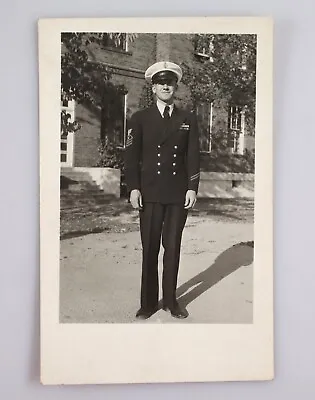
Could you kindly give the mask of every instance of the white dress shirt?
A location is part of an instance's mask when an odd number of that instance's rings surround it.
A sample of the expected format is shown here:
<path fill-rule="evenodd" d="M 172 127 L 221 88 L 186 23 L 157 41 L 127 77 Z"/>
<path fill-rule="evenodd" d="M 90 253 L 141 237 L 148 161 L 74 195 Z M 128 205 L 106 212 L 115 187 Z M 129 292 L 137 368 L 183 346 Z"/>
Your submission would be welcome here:
<path fill-rule="evenodd" d="M 174 104 L 172 104 L 170 105 L 158 99 L 157 100 L 157 106 L 160 112 L 162 117 L 163 117 L 164 110 L 166 106 L 169 106 L 170 108 L 170 110 L 169 113 L 171 117 L 174 108 Z"/>

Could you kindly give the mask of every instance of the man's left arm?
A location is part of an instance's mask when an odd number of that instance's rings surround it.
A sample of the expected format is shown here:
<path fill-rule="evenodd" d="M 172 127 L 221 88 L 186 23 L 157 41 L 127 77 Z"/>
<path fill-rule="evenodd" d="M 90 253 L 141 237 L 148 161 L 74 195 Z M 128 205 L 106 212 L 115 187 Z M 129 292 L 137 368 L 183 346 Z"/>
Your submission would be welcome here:
<path fill-rule="evenodd" d="M 188 146 L 187 157 L 188 186 L 188 190 L 186 196 L 185 208 L 189 208 L 193 207 L 196 201 L 196 197 L 198 192 L 200 177 L 200 154 L 199 133 L 198 129 L 197 122 L 195 115 L 191 114 Z"/>

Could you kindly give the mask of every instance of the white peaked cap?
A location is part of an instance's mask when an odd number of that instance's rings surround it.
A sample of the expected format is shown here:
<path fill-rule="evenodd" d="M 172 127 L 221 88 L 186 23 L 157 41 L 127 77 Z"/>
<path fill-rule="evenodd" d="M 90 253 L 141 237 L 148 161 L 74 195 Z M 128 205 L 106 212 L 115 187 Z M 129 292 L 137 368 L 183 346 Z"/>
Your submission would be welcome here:
<path fill-rule="evenodd" d="M 155 63 L 148 68 L 145 72 L 145 80 L 150 83 L 152 83 L 152 77 L 156 74 L 163 71 L 169 71 L 174 73 L 177 77 L 177 82 L 179 83 L 183 75 L 182 70 L 180 66 L 172 62 L 166 61 L 161 61 Z"/>

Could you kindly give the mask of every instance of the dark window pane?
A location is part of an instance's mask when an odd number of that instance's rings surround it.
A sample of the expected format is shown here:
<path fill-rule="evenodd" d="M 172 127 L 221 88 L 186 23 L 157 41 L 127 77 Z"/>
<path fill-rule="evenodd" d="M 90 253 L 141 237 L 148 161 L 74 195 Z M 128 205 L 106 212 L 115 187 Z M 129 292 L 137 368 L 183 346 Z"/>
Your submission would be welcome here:
<path fill-rule="evenodd" d="M 111 37 L 107 34 L 105 34 L 103 38 L 103 43 L 105 47 L 121 49 L 122 50 L 126 50 L 126 34 L 120 34 L 122 35 L 118 38 L 119 37 Z"/>
<path fill-rule="evenodd" d="M 67 148 L 67 142 L 61 142 L 61 150 L 65 150 L 66 152 Z"/>
<path fill-rule="evenodd" d="M 234 107 L 231 107 L 229 119 L 230 119 L 230 128 L 234 130 L 240 130 L 241 128 L 241 107 L 237 106 L 232 106 Z"/>
<path fill-rule="evenodd" d="M 213 50 L 213 36 L 202 34 L 198 34 L 196 35 L 195 36 L 194 42 L 195 48 L 195 53 L 205 56 L 209 57 L 212 56 Z"/>
<path fill-rule="evenodd" d="M 113 92 L 108 91 L 104 94 L 102 102 L 101 121 L 101 140 L 104 140 L 107 135 L 112 140 L 115 145 L 119 146 L 123 146 L 124 142 L 124 96 L 120 96 Z"/>
<path fill-rule="evenodd" d="M 61 162 L 66 162 L 67 160 L 67 155 L 65 154 L 61 154 Z"/>

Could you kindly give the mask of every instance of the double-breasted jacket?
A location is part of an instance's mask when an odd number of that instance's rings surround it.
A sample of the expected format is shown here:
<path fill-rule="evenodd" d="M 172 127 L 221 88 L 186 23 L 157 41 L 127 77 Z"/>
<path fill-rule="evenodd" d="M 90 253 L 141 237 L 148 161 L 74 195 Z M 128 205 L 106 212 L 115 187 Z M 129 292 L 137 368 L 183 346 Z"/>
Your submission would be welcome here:
<path fill-rule="evenodd" d="M 200 175 L 200 161 L 199 138 L 197 124 L 194 114 L 174 106 L 170 120 L 165 120 L 160 113 L 156 105 L 134 113 L 131 119 L 126 142 L 125 157 L 125 174 L 128 191 L 139 189 L 145 202 L 158 202 L 166 204 L 179 203 L 184 203 L 187 190 L 198 191 Z"/>

